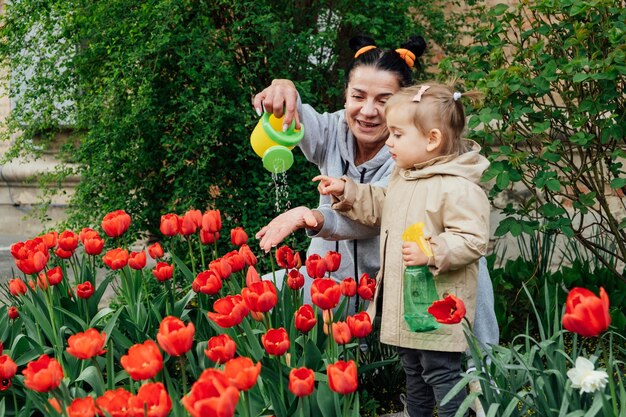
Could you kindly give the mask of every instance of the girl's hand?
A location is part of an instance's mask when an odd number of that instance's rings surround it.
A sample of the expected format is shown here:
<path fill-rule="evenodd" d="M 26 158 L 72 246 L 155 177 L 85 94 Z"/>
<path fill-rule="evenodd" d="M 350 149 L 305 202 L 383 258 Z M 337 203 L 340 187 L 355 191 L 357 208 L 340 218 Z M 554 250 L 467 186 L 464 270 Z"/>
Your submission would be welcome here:
<path fill-rule="evenodd" d="M 321 195 L 333 195 L 339 197 L 343 195 L 345 187 L 345 181 L 332 177 L 320 175 L 313 178 L 312 181 L 319 181 L 318 190 Z"/>
<path fill-rule="evenodd" d="M 260 117 L 265 110 L 279 119 L 284 113 L 283 127 L 283 131 L 286 131 L 294 117 L 296 122 L 295 126 L 296 130 L 301 128 L 298 114 L 297 113 L 297 106 L 298 92 L 293 82 L 286 79 L 275 79 L 269 86 L 255 96 L 252 103 L 255 110 Z"/>
<path fill-rule="evenodd" d="M 428 265 L 428 257 L 423 253 L 419 247 L 416 242 L 407 241 L 403 241 L 402 248 L 402 254 L 403 262 L 405 266 L 413 266 Z"/>

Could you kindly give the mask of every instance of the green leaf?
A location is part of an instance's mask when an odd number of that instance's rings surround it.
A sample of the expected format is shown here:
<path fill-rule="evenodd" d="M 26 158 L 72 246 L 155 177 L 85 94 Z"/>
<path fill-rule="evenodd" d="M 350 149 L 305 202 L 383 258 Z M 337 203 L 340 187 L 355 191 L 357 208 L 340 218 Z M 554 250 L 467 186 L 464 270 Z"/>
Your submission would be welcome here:
<path fill-rule="evenodd" d="M 510 182 L 509 174 L 507 171 L 503 171 L 497 175 L 496 182 L 497 187 L 502 190 L 506 189 L 509 186 Z"/>
<path fill-rule="evenodd" d="M 579 194 L 578 197 L 578 201 L 585 206 L 589 207 L 593 206 L 596 202 L 596 193 L 594 192 L 590 192 L 585 194 L 583 193 Z"/>
<path fill-rule="evenodd" d="M 536 133 L 536 134 L 545 132 L 546 131 L 550 128 L 552 122 L 548 121 L 544 121 L 544 122 L 535 123 L 532 129 L 532 133 Z"/>
<path fill-rule="evenodd" d="M 626 178 L 614 178 L 610 183 L 610 187 L 613 189 L 619 189 L 625 187 L 626 187 Z"/>
<path fill-rule="evenodd" d="M 95 390 L 98 395 L 103 395 L 105 386 L 104 388 L 101 378 L 100 371 L 95 366 L 91 365 L 84 369 L 83 370 L 80 375 L 76 378 L 76 382 L 85 381 Z"/>
<path fill-rule="evenodd" d="M 579 83 L 589 78 L 590 76 L 590 74 L 586 73 L 577 73 L 572 77 L 573 82 L 578 83 Z"/>
<path fill-rule="evenodd" d="M 495 16 L 499 16 L 501 15 L 508 10 L 509 6 L 505 4 L 500 3 L 490 8 L 490 15 Z"/>

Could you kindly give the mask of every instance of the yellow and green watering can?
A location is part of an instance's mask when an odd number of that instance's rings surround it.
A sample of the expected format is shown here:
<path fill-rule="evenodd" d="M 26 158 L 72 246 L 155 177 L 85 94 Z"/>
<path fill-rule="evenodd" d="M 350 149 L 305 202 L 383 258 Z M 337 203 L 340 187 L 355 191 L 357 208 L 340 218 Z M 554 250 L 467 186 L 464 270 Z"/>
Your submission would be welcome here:
<path fill-rule="evenodd" d="M 295 130 L 295 120 L 293 120 L 287 130 L 283 133 L 282 129 L 284 116 L 278 119 L 272 114 L 265 112 L 254 129 L 251 135 L 250 142 L 253 149 L 258 156 L 262 158 L 264 168 L 273 173 L 282 173 L 289 169 L 293 164 L 294 159 L 291 151 L 300 141 L 303 137 L 304 133 L 304 128 L 303 124 L 299 130 Z"/>

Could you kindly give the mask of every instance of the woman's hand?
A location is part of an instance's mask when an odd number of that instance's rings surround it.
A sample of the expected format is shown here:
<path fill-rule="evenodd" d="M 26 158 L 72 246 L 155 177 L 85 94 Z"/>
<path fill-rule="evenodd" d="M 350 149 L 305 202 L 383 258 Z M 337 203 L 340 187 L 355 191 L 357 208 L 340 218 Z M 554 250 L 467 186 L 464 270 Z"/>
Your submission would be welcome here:
<path fill-rule="evenodd" d="M 402 248 L 402 256 L 403 262 L 405 266 L 412 266 L 427 265 L 429 259 L 421 250 L 416 242 L 407 241 L 403 241 Z"/>
<path fill-rule="evenodd" d="M 269 224 L 265 226 L 255 235 L 257 239 L 260 239 L 260 246 L 263 251 L 268 252 L 274 247 L 281 243 L 285 238 L 295 231 L 303 228 L 319 230 L 323 224 L 324 220 L 323 216 L 319 211 L 310 209 L 304 206 L 300 206 L 289 210 L 275 217 Z"/>
<path fill-rule="evenodd" d="M 300 124 L 299 117 L 296 110 L 297 106 L 298 92 L 293 82 L 286 79 L 275 79 L 269 86 L 255 96 L 253 100 L 253 106 L 260 117 L 263 113 L 263 109 L 278 118 L 285 116 L 283 123 L 283 131 L 286 131 L 294 117 L 296 122 L 295 129 L 301 129 Z"/>
<path fill-rule="evenodd" d="M 322 195 L 331 195 L 339 197 L 343 195 L 345 188 L 345 181 L 341 179 L 336 178 L 322 175 L 318 175 L 311 180 L 314 181 L 319 181 L 318 187 L 318 192 Z"/>

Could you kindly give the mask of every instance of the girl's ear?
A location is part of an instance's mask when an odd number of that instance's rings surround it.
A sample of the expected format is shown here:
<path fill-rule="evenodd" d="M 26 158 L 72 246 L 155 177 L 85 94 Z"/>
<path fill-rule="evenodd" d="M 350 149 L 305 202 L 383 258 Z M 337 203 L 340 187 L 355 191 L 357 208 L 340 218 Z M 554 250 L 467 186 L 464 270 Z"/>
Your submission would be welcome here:
<path fill-rule="evenodd" d="M 442 147 L 443 141 L 442 132 L 438 129 L 431 129 L 428 134 L 428 143 L 426 149 L 429 152 L 435 152 L 439 151 Z"/>

